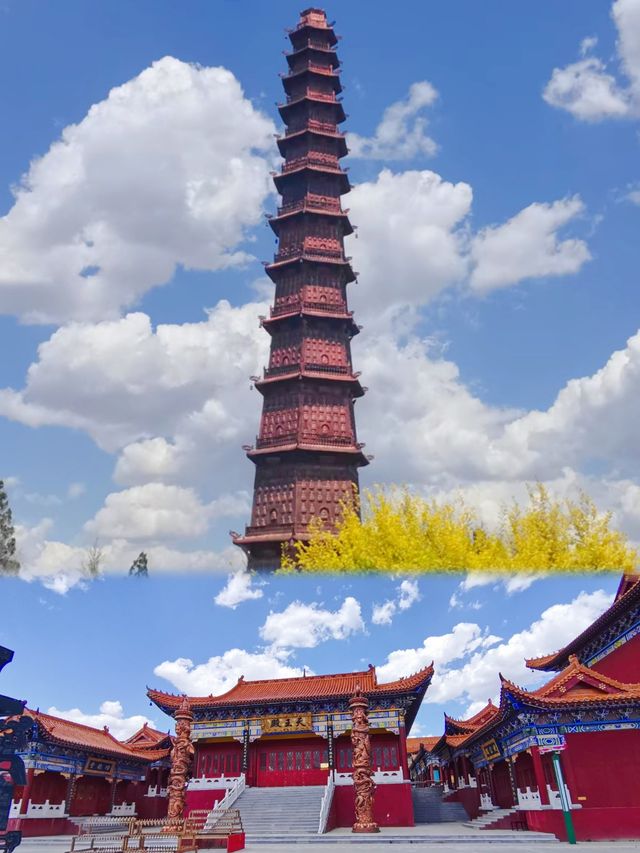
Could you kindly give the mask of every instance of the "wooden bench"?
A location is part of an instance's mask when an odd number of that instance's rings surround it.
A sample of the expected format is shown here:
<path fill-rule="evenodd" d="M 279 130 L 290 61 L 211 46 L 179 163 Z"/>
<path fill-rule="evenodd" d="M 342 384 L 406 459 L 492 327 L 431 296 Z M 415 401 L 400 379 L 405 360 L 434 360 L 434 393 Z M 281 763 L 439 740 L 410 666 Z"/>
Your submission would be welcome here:
<path fill-rule="evenodd" d="M 230 852 L 245 849 L 245 836 L 239 810 L 235 809 L 228 809 L 220 812 L 219 816 L 214 815 L 210 821 L 210 812 L 191 812 L 185 823 L 185 834 L 192 834 L 195 838 L 198 850 L 210 848 L 222 848 Z"/>
<path fill-rule="evenodd" d="M 103 831 L 104 822 L 94 824 L 99 831 L 95 835 L 86 831 L 73 837 L 69 853 L 133 853 L 138 850 L 147 853 L 195 853 L 200 849 L 219 848 L 234 852 L 245 848 L 245 839 L 239 810 L 228 809 L 220 812 L 208 826 L 210 812 L 205 810 L 194 812 L 176 824 L 166 819 L 129 819 L 121 833 Z"/>

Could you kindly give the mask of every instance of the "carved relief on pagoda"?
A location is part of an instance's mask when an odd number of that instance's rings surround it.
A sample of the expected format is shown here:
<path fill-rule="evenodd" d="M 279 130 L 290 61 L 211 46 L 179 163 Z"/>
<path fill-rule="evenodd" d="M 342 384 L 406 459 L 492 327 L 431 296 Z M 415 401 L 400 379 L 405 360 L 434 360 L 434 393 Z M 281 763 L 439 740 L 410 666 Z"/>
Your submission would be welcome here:
<path fill-rule="evenodd" d="M 294 498 L 294 482 L 277 482 L 256 485 L 254 492 L 254 500 L 251 526 L 262 527 L 288 525 L 293 524 Z"/>
<path fill-rule="evenodd" d="M 352 446 L 355 442 L 355 433 L 352 401 L 348 390 L 344 388 L 332 388 L 322 391 L 304 384 L 301 391 L 298 387 L 270 394 L 265 398 L 257 447 L 295 441 L 308 444 L 329 444 L 334 443 L 341 446 Z"/>
<path fill-rule="evenodd" d="M 321 479 L 313 477 L 313 473 L 309 471 L 310 476 L 297 484 L 296 493 L 296 517 L 301 525 L 307 525 L 315 518 L 320 518 L 324 524 L 331 527 L 341 518 L 343 505 L 353 500 L 354 490 L 354 481 L 345 479 Z"/>
<path fill-rule="evenodd" d="M 273 336 L 269 365 L 269 370 L 285 367 L 289 365 L 300 365 L 302 337 L 299 329 L 291 331 L 283 331 Z"/>
<path fill-rule="evenodd" d="M 345 373 L 350 372 L 350 361 L 348 349 L 343 334 L 337 333 L 334 338 L 327 335 L 320 337 L 308 337 L 303 340 L 301 349 L 302 360 L 309 370 L 321 370 L 335 368 Z"/>
<path fill-rule="evenodd" d="M 356 467 L 341 465 L 322 465 L 304 464 L 299 466 L 281 464 L 257 469 L 251 526 L 264 528 L 296 524 L 305 526 L 316 516 L 331 524 L 341 517 L 343 503 L 352 501 L 357 483 Z"/>
<path fill-rule="evenodd" d="M 346 331 L 342 328 L 330 328 L 309 326 L 304 332 L 300 329 L 278 331 L 273 337 L 268 371 L 282 372 L 289 366 L 306 365 L 311 370 L 331 372 L 331 368 L 336 369 L 332 372 L 350 373 L 350 356 Z"/>

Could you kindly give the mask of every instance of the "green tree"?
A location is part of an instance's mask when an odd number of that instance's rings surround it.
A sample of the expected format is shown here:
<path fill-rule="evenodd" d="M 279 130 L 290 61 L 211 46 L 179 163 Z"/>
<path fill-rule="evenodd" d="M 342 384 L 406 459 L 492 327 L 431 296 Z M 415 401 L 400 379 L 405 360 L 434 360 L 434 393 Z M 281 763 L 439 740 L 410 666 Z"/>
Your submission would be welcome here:
<path fill-rule="evenodd" d="M 131 565 L 129 572 L 129 576 L 144 577 L 148 577 L 148 559 L 145 552 L 141 552 Z"/>
<path fill-rule="evenodd" d="M 7 494 L 5 488 L 4 481 L 0 480 L 0 574 L 13 575 L 17 574 L 20 568 L 20 564 L 16 556 L 16 548 L 15 531 L 13 523 L 12 514 L 9 504 Z"/>

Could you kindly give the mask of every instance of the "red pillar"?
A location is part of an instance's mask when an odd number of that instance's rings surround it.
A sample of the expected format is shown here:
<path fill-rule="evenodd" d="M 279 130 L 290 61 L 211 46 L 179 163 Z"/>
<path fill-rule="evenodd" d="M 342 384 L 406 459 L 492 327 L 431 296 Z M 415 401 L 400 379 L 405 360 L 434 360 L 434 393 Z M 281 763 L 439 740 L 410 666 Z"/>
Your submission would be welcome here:
<path fill-rule="evenodd" d="M 403 779 L 409 779 L 408 764 L 408 758 L 406 742 L 406 730 L 403 724 L 399 729 L 399 741 L 400 761 L 403 777 Z"/>
<path fill-rule="evenodd" d="M 531 748 L 531 754 L 533 762 L 534 773 L 537 787 L 540 796 L 541 804 L 545 805 L 549 805 L 549 799 L 545 776 L 539 747 L 535 746 Z"/>
<path fill-rule="evenodd" d="M 29 801 L 31 794 L 35 772 L 33 768 L 27 769 L 26 780 L 26 784 L 23 789 L 22 800 L 20 810 L 20 815 L 26 815 Z"/>

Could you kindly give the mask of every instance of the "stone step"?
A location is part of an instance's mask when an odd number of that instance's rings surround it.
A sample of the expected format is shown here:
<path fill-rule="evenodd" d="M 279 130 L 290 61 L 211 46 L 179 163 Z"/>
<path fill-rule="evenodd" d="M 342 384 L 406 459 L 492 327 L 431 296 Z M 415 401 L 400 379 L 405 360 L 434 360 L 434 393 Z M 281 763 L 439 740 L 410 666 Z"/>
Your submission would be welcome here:
<path fill-rule="evenodd" d="M 280 845 L 288 847 L 295 845 L 316 844 L 328 845 L 378 844 L 392 844 L 421 845 L 425 847 L 444 844 L 469 845 L 471 852 L 476 848 L 480 840 L 484 843 L 489 839 L 479 839 L 476 834 L 418 834 L 394 834 L 389 830 L 383 834 L 361 835 L 346 835 L 342 833 L 302 836 L 281 833 L 260 837 L 246 836 L 247 843 L 254 845 Z M 555 836 L 545 833 L 496 831 L 491 834 L 491 843 L 516 845 L 521 844 L 559 843 Z"/>

